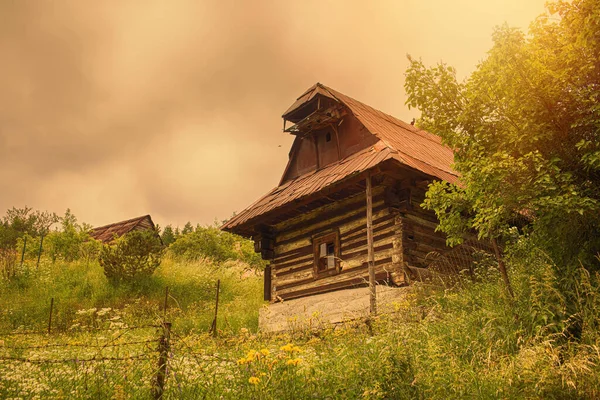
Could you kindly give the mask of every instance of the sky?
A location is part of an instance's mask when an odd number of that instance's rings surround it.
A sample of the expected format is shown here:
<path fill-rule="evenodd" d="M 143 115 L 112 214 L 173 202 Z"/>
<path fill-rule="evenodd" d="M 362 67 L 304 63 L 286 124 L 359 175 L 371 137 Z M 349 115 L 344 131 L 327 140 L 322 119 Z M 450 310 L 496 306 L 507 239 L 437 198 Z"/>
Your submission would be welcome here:
<path fill-rule="evenodd" d="M 430 65 L 443 61 L 456 67 L 461 78 L 471 73 L 490 47 L 493 28 L 504 23 L 526 30 L 530 22 L 544 11 L 545 0 L 407 0 L 385 1 L 272 0 L 236 1 L 223 0 L 29 1 L 0 0 L 0 217 L 8 208 L 28 206 L 61 214 L 68 208 L 83 222 L 98 226 L 147 214 L 159 225 L 210 224 L 240 211 L 277 185 L 285 167 L 293 137 L 283 132 L 281 114 L 309 87 L 317 81 L 408 122 L 419 114 L 405 106 L 404 77 L 408 54 Z"/>

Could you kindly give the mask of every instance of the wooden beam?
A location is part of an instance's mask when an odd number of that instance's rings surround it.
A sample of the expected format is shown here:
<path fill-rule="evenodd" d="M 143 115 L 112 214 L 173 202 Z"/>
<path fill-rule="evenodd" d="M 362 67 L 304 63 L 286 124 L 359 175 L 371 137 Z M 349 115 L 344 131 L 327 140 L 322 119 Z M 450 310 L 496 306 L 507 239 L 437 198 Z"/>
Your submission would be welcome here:
<path fill-rule="evenodd" d="M 370 315 L 374 316 L 377 312 L 376 295 L 375 259 L 374 251 L 373 228 L 373 218 L 372 195 L 371 174 L 368 172 L 366 179 L 366 199 L 367 241 L 368 263 L 370 298 Z"/>

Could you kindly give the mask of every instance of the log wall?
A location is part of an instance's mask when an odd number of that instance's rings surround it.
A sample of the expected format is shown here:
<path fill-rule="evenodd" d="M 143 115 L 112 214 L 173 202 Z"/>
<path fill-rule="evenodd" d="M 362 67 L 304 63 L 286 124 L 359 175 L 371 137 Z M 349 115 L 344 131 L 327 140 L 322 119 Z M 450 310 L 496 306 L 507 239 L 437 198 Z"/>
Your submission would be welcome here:
<path fill-rule="evenodd" d="M 413 187 L 410 192 L 410 207 L 401 213 L 402 224 L 403 228 L 404 256 L 404 261 L 411 266 L 423 268 L 427 266 L 428 262 L 428 255 L 432 252 L 438 252 L 442 253 L 450 250 L 446 245 L 446 237 L 443 233 L 435 231 L 438 224 L 437 219 L 433 211 L 424 210 L 420 206 L 424 199 L 426 190 L 424 189 Z"/>
<path fill-rule="evenodd" d="M 366 219 L 366 201 L 364 193 L 318 209 L 275 226 L 276 236 L 275 241 L 274 258 L 271 262 L 271 297 L 274 301 L 289 299 L 346 288 L 368 285 Z M 398 214 L 386 205 L 383 185 L 373 188 L 373 222 L 376 278 L 378 282 L 384 281 L 398 283 L 403 282 L 402 263 L 403 259 L 402 242 L 396 239 L 401 229 L 401 219 L 397 218 Z M 316 277 L 314 273 L 314 258 L 312 236 L 332 230 L 339 230 L 340 244 L 341 272 L 330 276 Z"/>

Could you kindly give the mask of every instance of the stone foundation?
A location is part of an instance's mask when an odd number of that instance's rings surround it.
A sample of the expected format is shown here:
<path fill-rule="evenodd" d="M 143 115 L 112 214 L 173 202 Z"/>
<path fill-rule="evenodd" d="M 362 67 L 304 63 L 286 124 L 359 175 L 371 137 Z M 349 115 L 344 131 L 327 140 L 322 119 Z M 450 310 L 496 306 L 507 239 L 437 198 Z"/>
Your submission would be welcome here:
<path fill-rule="evenodd" d="M 273 332 L 302 329 L 318 329 L 333 324 L 364 318 L 369 315 L 369 287 L 347 289 L 290 300 L 271 304 L 262 308 L 259 312 L 259 329 L 263 332 Z M 377 286 L 377 297 L 378 313 L 386 313 L 395 311 L 404 299 L 410 288 L 404 287 Z"/>

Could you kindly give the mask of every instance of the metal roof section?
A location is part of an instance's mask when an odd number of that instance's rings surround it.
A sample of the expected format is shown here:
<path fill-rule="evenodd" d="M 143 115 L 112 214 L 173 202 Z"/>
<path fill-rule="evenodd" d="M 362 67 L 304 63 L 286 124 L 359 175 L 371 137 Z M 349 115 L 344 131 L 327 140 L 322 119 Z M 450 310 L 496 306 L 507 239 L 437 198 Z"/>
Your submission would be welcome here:
<path fill-rule="evenodd" d="M 139 217 L 95 228 L 90 232 L 90 236 L 95 239 L 105 243 L 109 243 L 113 241 L 115 237 L 120 237 L 138 228 L 149 229 L 155 229 L 155 226 L 149 214 Z"/>
<path fill-rule="evenodd" d="M 379 142 L 373 146 L 358 152 L 336 163 L 331 164 L 321 169 L 313 171 L 286 182 L 282 185 L 275 188 L 240 213 L 233 217 L 223 225 L 221 229 L 230 230 L 237 226 L 247 223 L 258 217 L 289 203 L 317 192 L 332 184 L 358 174 L 379 164 L 383 161 L 394 158 L 393 152 L 382 143 Z"/>
<path fill-rule="evenodd" d="M 288 181 L 275 188 L 223 225 L 221 229 L 232 230 L 244 226 L 258 222 L 259 217 L 272 212 L 287 204 L 296 202 L 320 191 L 333 184 L 347 179 L 374 167 L 386 160 L 392 160 L 433 177 L 453 183 L 457 183 L 460 175 L 451 168 L 454 159 L 452 150 L 441 143 L 441 138 L 373 108 L 324 85 L 317 83 L 301 95 L 283 114 L 283 118 L 296 124 L 284 131 L 296 134 L 317 129 L 324 123 L 328 123 L 330 118 L 338 116 L 343 112 L 336 103 L 347 108 L 371 134 L 375 135 L 379 140 L 374 146 L 362 150 L 336 162 Z M 325 114 L 323 110 L 315 106 L 315 102 L 320 102 L 322 98 L 336 105 L 329 110 L 335 110 L 336 116 Z"/>

